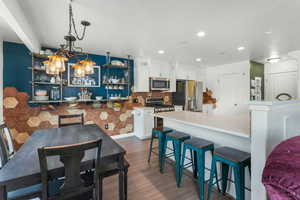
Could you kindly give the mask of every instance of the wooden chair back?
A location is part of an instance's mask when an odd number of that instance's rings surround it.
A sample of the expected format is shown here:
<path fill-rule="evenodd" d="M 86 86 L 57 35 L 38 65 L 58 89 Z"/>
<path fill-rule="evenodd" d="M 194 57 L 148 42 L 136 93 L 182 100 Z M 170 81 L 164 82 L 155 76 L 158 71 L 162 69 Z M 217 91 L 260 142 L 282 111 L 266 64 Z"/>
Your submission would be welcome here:
<path fill-rule="evenodd" d="M 6 125 L 7 124 L 4 124 L 0 125 L 1 134 L 3 135 L 6 143 L 6 145 L 8 149 L 9 150 L 7 150 L 10 156 L 14 154 L 15 152 L 15 150 L 13 142 L 13 138 L 9 129 Z"/>
<path fill-rule="evenodd" d="M 95 166 L 96 170 L 99 167 L 100 163 L 101 150 L 102 140 L 98 139 L 100 140 L 91 141 L 77 144 L 60 146 L 44 147 L 38 149 L 42 179 L 42 194 L 43 200 L 62 199 L 68 199 L 93 190 L 95 187 L 94 185 L 86 186 L 81 178 L 81 162 L 85 155 L 85 151 L 95 149 L 97 153 L 95 153 Z M 59 189 L 58 193 L 50 197 L 48 191 L 49 174 L 48 167 L 47 158 L 52 156 L 59 156 L 60 160 L 64 166 L 65 176 L 64 183 L 60 189 Z"/>
<path fill-rule="evenodd" d="M 58 118 L 58 126 L 61 127 L 75 125 L 84 125 L 84 117 L 83 112 L 82 114 L 66 115 L 59 115 Z M 73 122 L 71 121 L 75 120 L 77 121 Z M 67 121 L 65 124 L 64 121 Z"/>
<path fill-rule="evenodd" d="M 8 162 L 9 156 L 8 148 L 6 144 L 5 138 L 4 138 L 3 134 L 0 134 L 0 169 Z"/>

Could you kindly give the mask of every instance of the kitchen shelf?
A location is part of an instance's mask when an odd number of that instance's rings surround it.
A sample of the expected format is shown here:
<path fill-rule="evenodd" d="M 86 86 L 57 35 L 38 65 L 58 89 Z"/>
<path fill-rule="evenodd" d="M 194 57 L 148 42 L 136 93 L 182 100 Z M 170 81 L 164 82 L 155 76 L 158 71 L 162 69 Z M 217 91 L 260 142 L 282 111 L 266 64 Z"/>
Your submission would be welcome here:
<path fill-rule="evenodd" d="M 127 70 L 130 68 L 127 66 L 123 66 L 108 64 L 106 64 L 102 66 L 102 68 L 106 68 L 117 69 L 123 69 Z"/>
<path fill-rule="evenodd" d="M 33 81 L 35 82 L 29 81 L 33 84 L 44 85 L 61 85 L 61 83 L 53 83 L 47 82 L 43 82 Z"/>
<path fill-rule="evenodd" d="M 48 59 L 48 56 L 52 56 L 50 55 L 44 54 L 32 53 L 31 55 L 36 58 L 43 59 Z"/>
<path fill-rule="evenodd" d="M 46 104 L 53 103 L 61 103 L 64 101 L 58 100 L 51 100 L 41 101 L 31 100 L 33 101 L 29 101 L 29 103 L 35 104 L 39 104 L 48 103 Z"/>
<path fill-rule="evenodd" d="M 101 83 L 104 85 L 127 85 L 129 83 Z"/>
<path fill-rule="evenodd" d="M 28 67 L 28 69 L 36 71 L 46 71 L 46 69 L 43 69 L 39 67 L 40 68 L 34 67 Z"/>

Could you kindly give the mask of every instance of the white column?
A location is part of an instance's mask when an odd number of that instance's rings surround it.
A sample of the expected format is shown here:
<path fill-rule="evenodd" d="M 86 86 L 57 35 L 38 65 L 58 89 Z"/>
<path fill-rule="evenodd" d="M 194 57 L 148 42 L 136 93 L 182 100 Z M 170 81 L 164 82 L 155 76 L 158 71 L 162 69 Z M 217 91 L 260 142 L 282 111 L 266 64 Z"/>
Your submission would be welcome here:
<path fill-rule="evenodd" d="M 0 37 L 0 122 L 3 122 L 3 40 L 1 34 Z"/>
<path fill-rule="evenodd" d="M 268 114 L 269 108 L 265 106 L 250 106 L 251 111 L 251 170 L 251 199 L 254 200 L 260 199 L 261 200 L 266 200 L 266 192 L 264 187 L 261 181 L 262 178 L 262 174 L 267 156 L 267 152 L 268 120 Z"/>
<path fill-rule="evenodd" d="M 300 114 L 300 101 L 284 101 L 280 102 L 279 101 L 275 102 L 250 102 L 251 118 L 251 174 L 251 200 L 267 200 L 265 188 L 262 183 L 262 175 L 266 160 L 268 156 L 277 145 L 286 139 L 300 134 L 300 126 L 299 122 Z"/>

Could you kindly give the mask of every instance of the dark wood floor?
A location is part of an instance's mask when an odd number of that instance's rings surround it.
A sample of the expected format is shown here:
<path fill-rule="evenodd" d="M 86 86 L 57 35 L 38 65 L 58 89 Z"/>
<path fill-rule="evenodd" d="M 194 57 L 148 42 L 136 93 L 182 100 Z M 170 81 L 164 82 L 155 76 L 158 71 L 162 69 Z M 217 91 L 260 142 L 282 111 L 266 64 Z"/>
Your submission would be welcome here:
<path fill-rule="evenodd" d="M 166 169 L 164 174 L 159 173 L 157 156 L 153 154 L 150 166 L 147 162 L 148 148 L 149 141 L 141 141 L 134 137 L 128 137 L 130 138 L 116 140 L 128 151 L 126 157 L 131 166 L 129 169 L 128 196 L 128 200 L 198 200 L 197 185 L 193 179 L 186 175 L 183 176 L 182 187 L 178 189 L 176 186 L 174 169 L 172 165 L 168 164 L 166 165 Z M 118 191 L 117 176 L 104 179 L 104 200 L 111 200 L 118 199 Z M 231 199 L 215 192 L 214 192 L 212 200 L 218 200 Z"/>

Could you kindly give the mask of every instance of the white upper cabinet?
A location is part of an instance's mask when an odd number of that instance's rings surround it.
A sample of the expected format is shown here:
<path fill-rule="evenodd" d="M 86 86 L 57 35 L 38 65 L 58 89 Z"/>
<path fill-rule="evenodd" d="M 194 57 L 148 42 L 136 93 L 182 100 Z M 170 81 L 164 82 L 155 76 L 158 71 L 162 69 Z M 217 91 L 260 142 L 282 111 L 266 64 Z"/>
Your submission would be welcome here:
<path fill-rule="evenodd" d="M 176 63 L 177 62 L 168 62 L 156 60 L 151 60 L 148 58 L 136 58 L 135 61 L 134 78 L 135 76 L 134 83 L 134 92 L 149 92 L 149 78 L 151 77 L 162 78 L 166 78 L 170 80 L 170 88 L 169 92 L 176 92 L 176 79 L 191 80 L 204 81 L 199 76 L 198 68 L 195 66 L 188 66 Z"/>
<path fill-rule="evenodd" d="M 149 69 L 150 71 L 150 77 L 155 77 L 166 78 L 170 78 L 169 75 L 170 77 L 169 70 L 170 72 L 170 67 L 168 63 L 166 62 L 159 61 L 155 60 L 152 60 L 151 63 L 151 65 Z"/>
<path fill-rule="evenodd" d="M 136 59 L 135 58 L 134 76 L 134 91 L 137 92 L 149 92 L 149 77 L 150 59 L 140 58 Z"/>

